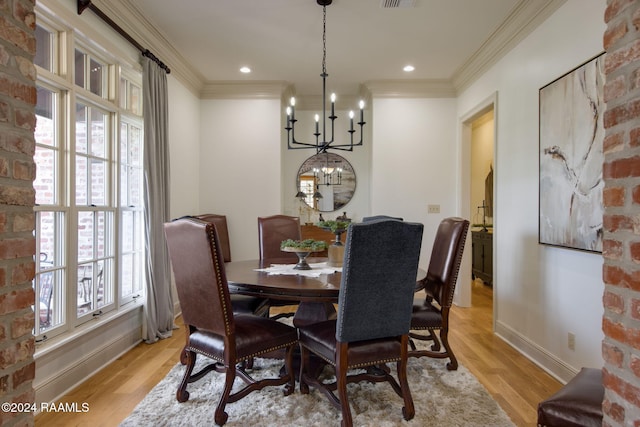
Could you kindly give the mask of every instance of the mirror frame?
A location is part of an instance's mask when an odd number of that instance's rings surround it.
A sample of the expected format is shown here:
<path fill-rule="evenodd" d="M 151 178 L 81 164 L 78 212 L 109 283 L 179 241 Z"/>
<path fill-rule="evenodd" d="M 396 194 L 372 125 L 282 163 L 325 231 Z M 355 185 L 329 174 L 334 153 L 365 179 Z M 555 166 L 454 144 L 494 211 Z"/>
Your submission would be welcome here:
<path fill-rule="evenodd" d="M 341 209 L 349 203 L 353 197 L 357 186 L 356 174 L 350 162 L 343 157 L 335 153 L 323 152 L 314 155 L 308 158 L 303 162 L 298 171 L 296 177 L 296 191 L 307 194 L 306 198 L 299 198 L 309 207 L 320 212 L 333 212 Z M 325 194 L 330 194 L 333 199 L 333 205 L 331 209 L 322 206 L 323 199 L 313 199 L 313 204 L 309 204 L 310 197 L 301 186 L 301 176 L 313 176 L 314 190 Z M 340 184 L 324 184 L 324 174 L 321 170 L 322 166 L 337 167 L 342 168 L 341 180 Z M 332 187 L 333 191 L 331 193 L 327 193 L 328 187 Z M 318 170 L 314 173 L 314 168 Z M 335 170 L 333 176 L 335 180 Z"/>

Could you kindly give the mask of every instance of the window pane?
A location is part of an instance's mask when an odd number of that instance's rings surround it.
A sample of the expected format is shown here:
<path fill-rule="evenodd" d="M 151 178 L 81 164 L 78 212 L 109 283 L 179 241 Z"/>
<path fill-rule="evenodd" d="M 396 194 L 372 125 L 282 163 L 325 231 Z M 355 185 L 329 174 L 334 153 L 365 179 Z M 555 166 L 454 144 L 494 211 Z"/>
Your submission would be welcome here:
<path fill-rule="evenodd" d="M 52 71 L 52 57 L 53 35 L 48 31 L 41 27 L 36 25 L 35 35 L 36 39 L 36 53 L 34 57 L 34 64 L 35 64 L 47 70 Z"/>
<path fill-rule="evenodd" d="M 131 83 L 130 86 L 130 99 L 129 103 L 130 107 L 129 110 L 134 114 L 138 115 L 142 115 L 142 92 L 140 87 Z"/>
<path fill-rule="evenodd" d="M 94 235 L 94 212 L 78 212 L 78 233 L 77 237 L 78 245 L 78 259 L 79 263 L 94 259 Z"/>
<path fill-rule="evenodd" d="M 86 55 L 82 52 L 76 49 L 75 52 L 75 84 L 83 88 L 85 87 L 85 61 Z"/>
<path fill-rule="evenodd" d="M 143 145 L 142 136 L 142 128 L 135 126 L 131 126 L 130 131 L 130 161 L 131 165 L 141 167 L 142 165 L 142 143 Z"/>
<path fill-rule="evenodd" d="M 88 136 L 87 133 L 88 128 L 87 123 L 87 107 L 82 104 L 78 103 L 76 107 L 76 146 L 75 148 L 77 153 L 87 153 Z"/>
<path fill-rule="evenodd" d="M 36 260 L 37 273 L 33 282 L 34 291 L 37 296 L 38 305 L 33 306 L 36 317 L 35 334 L 40 334 L 54 327 L 64 323 L 65 305 L 64 301 L 65 291 L 65 278 L 63 240 L 63 231 L 64 217 L 61 212 L 43 211 L 36 211 L 36 234 L 38 249 L 38 256 Z"/>
<path fill-rule="evenodd" d="M 126 109 L 127 107 L 126 102 L 127 104 L 127 80 L 122 77 L 120 78 L 119 93 L 119 107 Z"/>
<path fill-rule="evenodd" d="M 142 259 L 142 231 L 141 227 L 142 221 L 142 215 L 141 211 L 123 211 L 121 223 L 122 227 L 122 236 L 126 236 L 129 238 L 121 239 L 123 243 L 121 250 L 121 281 L 122 285 L 121 290 L 121 296 L 124 297 L 132 296 L 142 291 L 142 271 L 144 263 Z"/>
<path fill-rule="evenodd" d="M 106 68 L 100 63 L 92 58 L 90 60 L 90 91 L 98 96 L 102 96 L 104 91 L 104 84 L 106 73 Z"/>
<path fill-rule="evenodd" d="M 34 307 L 34 313 L 38 313 L 36 321 L 38 330 L 35 334 L 40 334 L 52 328 L 60 325 L 64 323 L 64 274 L 64 270 L 57 269 L 42 272 L 37 275 L 34 281 L 34 289 L 38 298 L 38 307 Z"/>
<path fill-rule="evenodd" d="M 61 256 L 57 252 L 57 247 L 56 243 L 61 234 L 58 229 L 58 225 L 55 212 L 43 211 L 36 212 L 37 222 L 37 236 L 39 243 L 39 265 L 41 270 L 61 265 Z"/>
<path fill-rule="evenodd" d="M 97 277 L 96 278 L 96 283 L 95 290 L 97 297 L 97 307 L 101 308 L 114 302 L 113 294 L 114 295 L 112 282 L 110 279 L 112 270 L 111 265 L 112 263 L 108 260 L 106 260 L 97 262 L 99 268 Z"/>
<path fill-rule="evenodd" d="M 103 158 L 106 158 L 106 143 L 108 124 L 108 116 L 104 113 L 92 107 L 91 112 L 91 137 L 90 141 L 91 147 L 90 151 L 92 155 Z"/>
<path fill-rule="evenodd" d="M 78 155 L 76 158 L 75 166 L 76 170 L 76 199 L 75 204 L 81 206 L 88 206 L 88 160 L 86 157 Z"/>
<path fill-rule="evenodd" d="M 55 93 L 41 87 L 37 87 L 37 99 L 36 113 L 37 121 L 35 135 L 36 144 L 34 159 L 36 166 L 36 177 L 34 181 L 34 188 L 36 191 L 36 202 L 38 205 L 53 204 L 57 202 L 56 182 L 57 182 L 57 150 L 41 146 L 57 147 L 56 134 L 56 129 L 54 117 L 55 99 Z"/>
<path fill-rule="evenodd" d="M 88 313 L 94 309 L 93 296 L 94 264 L 92 261 L 91 263 L 79 264 L 78 267 L 77 310 L 77 315 L 79 316 Z"/>
<path fill-rule="evenodd" d="M 91 200 L 90 204 L 96 206 L 107 206 L 107 169 L 106 171 L 107 162 L 103 160 L 92 159 L 90 160 L 91 168 Z"/>
<path fill-rule="evenodd" d="M 106 243 L 106 229 L 107 225 L 105 221 L 106 221 L 106 216 L 105 212 L 95 212 L 96 222 L 95 226 L 96 228 L 95 258 L 102 258 L 108 255 L 107 250 Z"/>

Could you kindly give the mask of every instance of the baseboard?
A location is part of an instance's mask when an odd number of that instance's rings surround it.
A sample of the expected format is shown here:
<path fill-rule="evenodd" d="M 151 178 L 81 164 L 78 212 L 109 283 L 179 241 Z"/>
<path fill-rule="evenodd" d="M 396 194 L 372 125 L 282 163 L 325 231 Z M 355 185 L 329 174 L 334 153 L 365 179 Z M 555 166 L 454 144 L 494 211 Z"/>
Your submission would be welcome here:
<path fill-rule="evenodd" d="M 36 356 L 36 377 L 33 382 L 36 402 L 54 402 L 98 372 L 123 354 L 130 350 L 142 341 L 141 327 L 142 323 L 142 310 L 134 310 L 116 318 L 93 330 L 91 334 L 83 334 L 68 340 L 64 344 Z"/>
<path fill-rule="evenodd" d="M 517 350 L 524 356 L 562 383 L 565 384 L 579 372 L 574 368 L 568 365 L 542 348 L 506 325 L 498 321 L 496 324 L 496 329 L 495 333 L 502 339 Z"/>

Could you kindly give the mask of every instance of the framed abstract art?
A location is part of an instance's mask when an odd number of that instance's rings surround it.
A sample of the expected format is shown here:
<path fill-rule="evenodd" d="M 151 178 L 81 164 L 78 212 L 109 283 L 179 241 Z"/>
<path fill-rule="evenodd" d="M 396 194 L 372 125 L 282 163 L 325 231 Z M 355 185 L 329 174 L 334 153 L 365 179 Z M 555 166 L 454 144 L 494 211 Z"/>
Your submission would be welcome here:
<path fill-rule="evenodd" d="M 603 225 L 603 145 L 604 134 L 603 119 L 604 110 L 603 91 L 604 80 L 603 65 L 604 55 L 600 54 L 543 87 L 539 91 L 539 243 L 543 244 L 602 253 Z"/>

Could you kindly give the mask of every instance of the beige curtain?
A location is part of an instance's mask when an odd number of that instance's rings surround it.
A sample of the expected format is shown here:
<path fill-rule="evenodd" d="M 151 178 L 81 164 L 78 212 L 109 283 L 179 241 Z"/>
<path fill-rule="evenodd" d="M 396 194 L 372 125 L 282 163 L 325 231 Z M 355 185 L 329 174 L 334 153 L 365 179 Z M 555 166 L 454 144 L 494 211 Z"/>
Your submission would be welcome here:
<path fill-rule="evenodd" d="M 146 269 L 146 286 L 145 323 L 143 329 L 143 338 L 149 343 L 171 336 L 174 327 L 173 299 L 171 289 L 171 277 L 168 253 L 163 226 L 169 219 L 169 173 L 168 138 L 168 97 L 166 72 L 152 60 L 144 56 L 142 58 L 143 72 L 144 149 L 144 189 L 145 207 L 144 211 L 145 227 L 145 242 L 147 258 Z"/>

